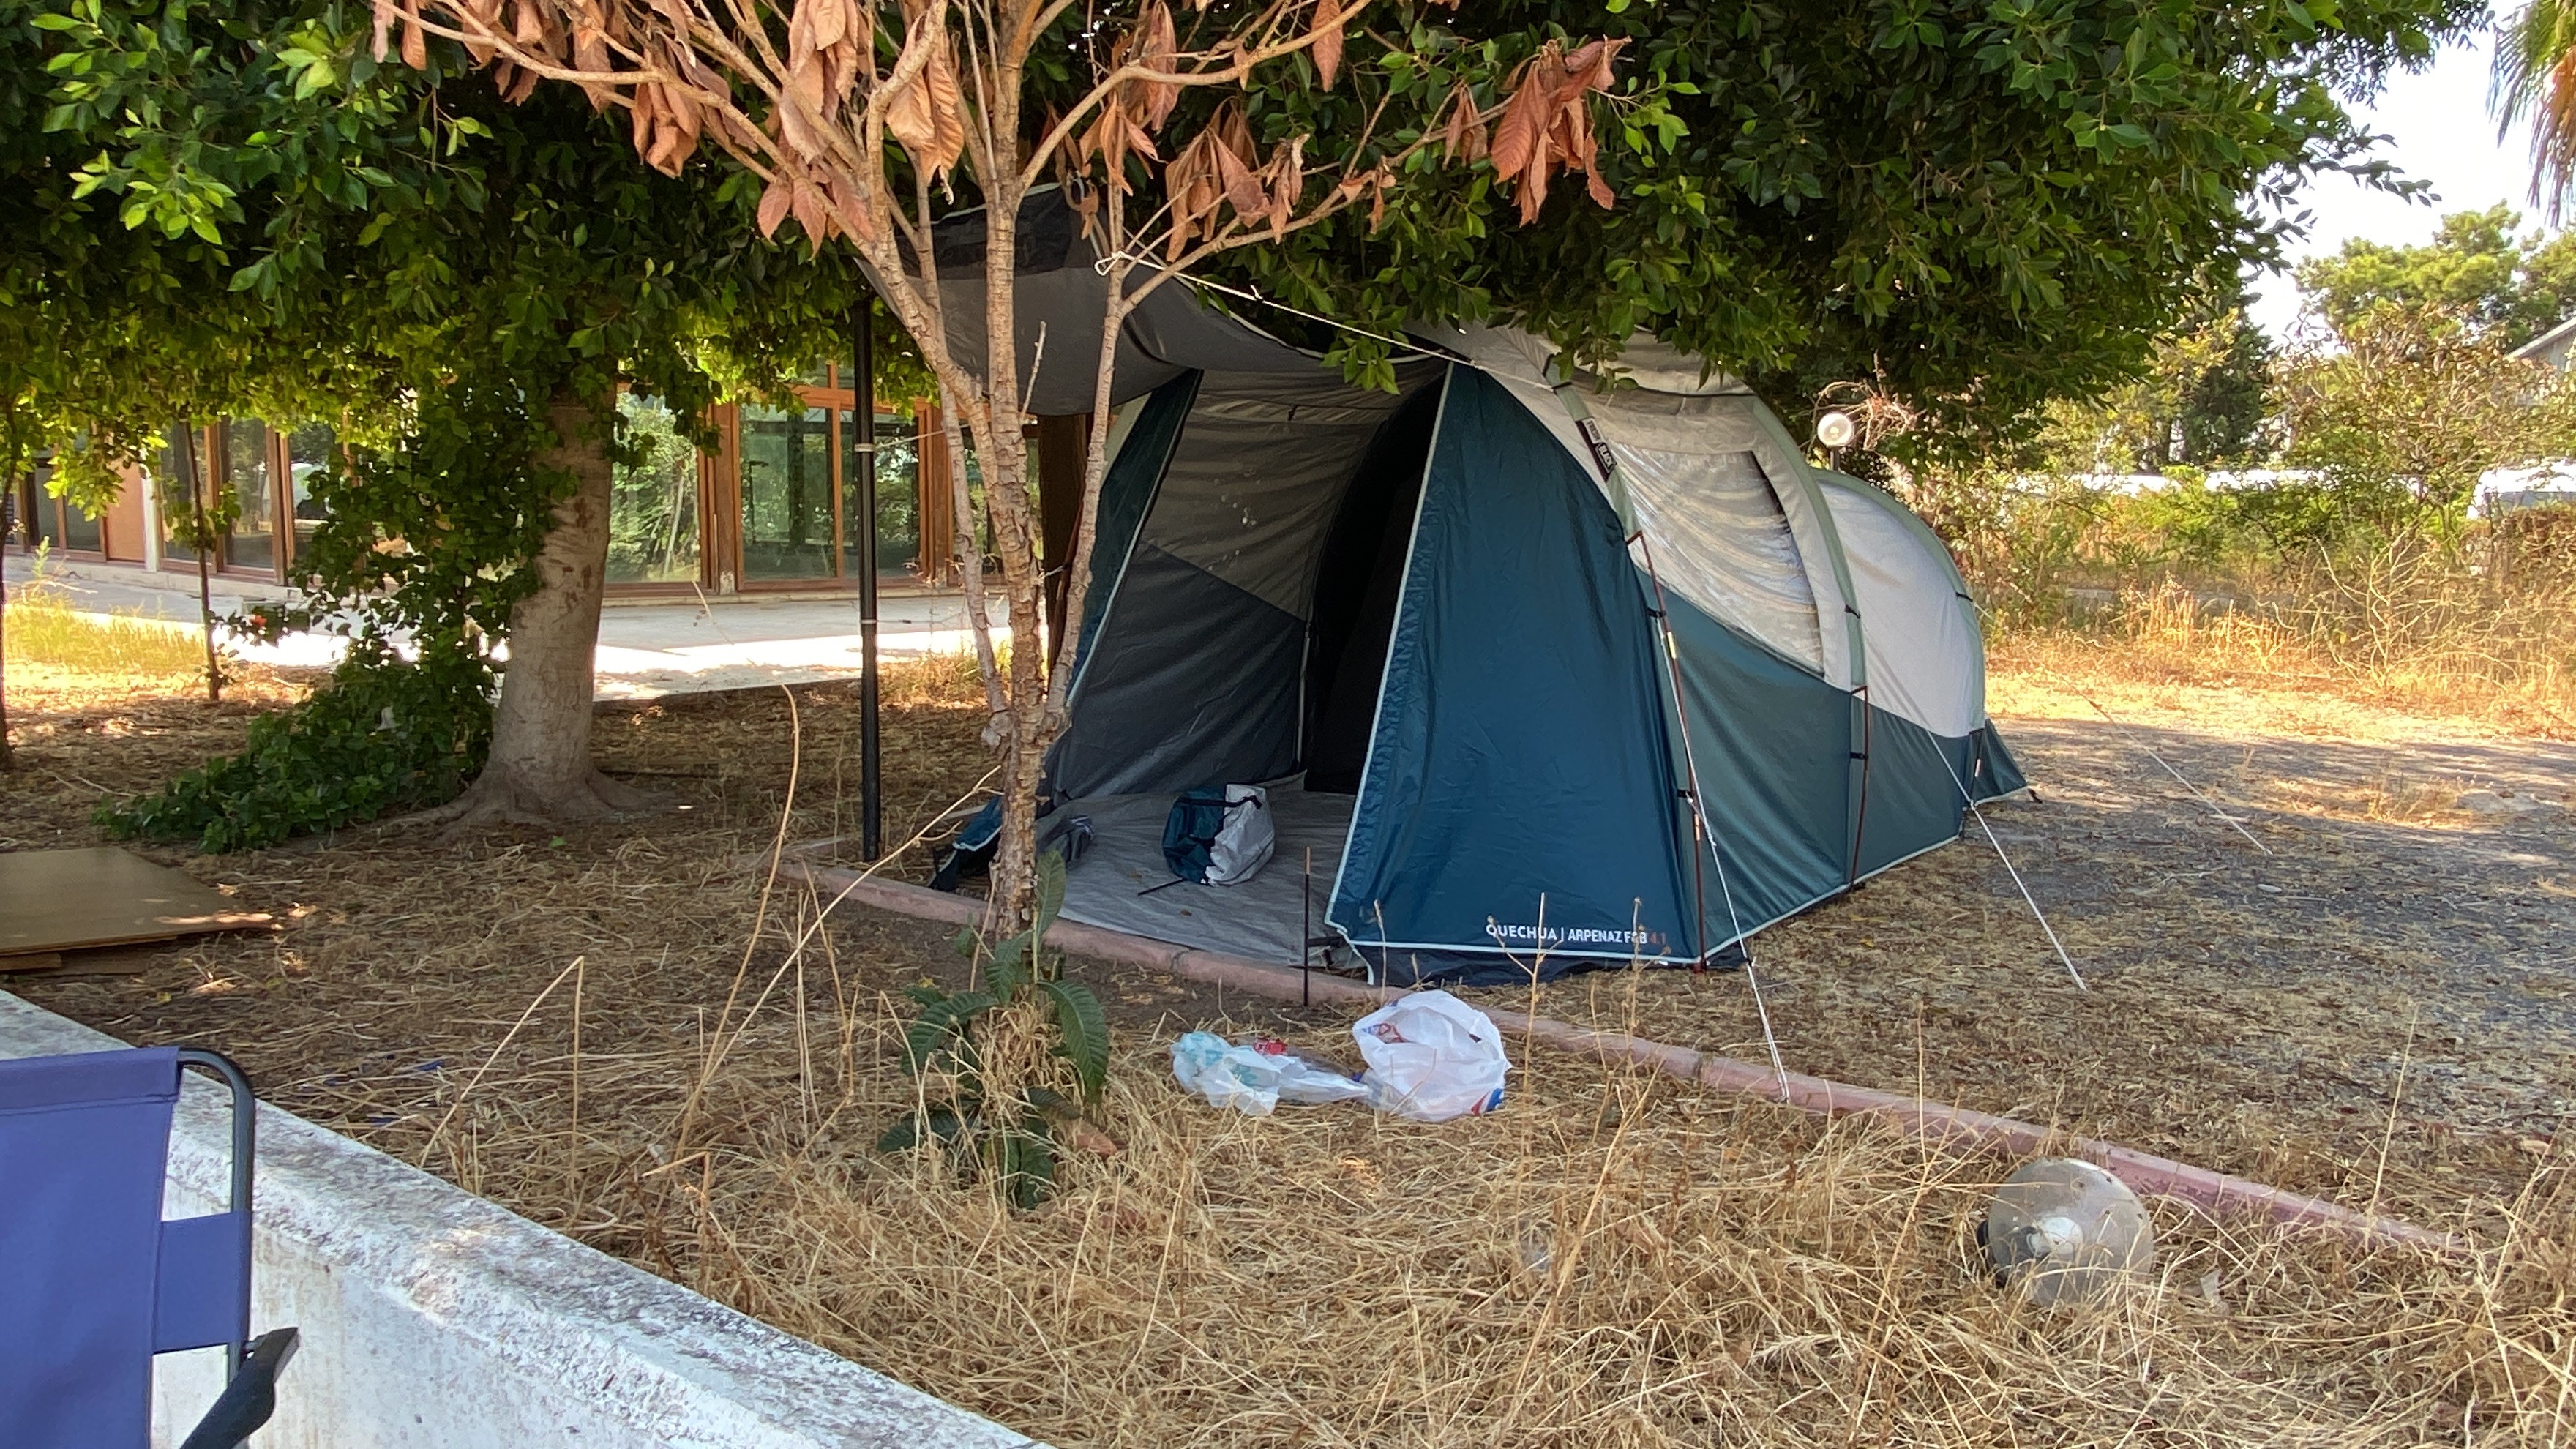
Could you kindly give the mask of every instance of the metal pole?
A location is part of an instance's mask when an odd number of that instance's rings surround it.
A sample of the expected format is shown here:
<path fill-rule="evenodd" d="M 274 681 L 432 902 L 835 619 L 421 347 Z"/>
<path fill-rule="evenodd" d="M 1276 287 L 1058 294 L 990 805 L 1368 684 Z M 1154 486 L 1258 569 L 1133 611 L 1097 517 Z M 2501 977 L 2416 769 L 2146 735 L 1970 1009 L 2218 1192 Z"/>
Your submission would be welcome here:
<path fill-rule="evenodd" d="M 873 863 L 882 854 L 881 744 L 880 707 L 877 482 L 873 384 L 873 319 L 877 297 L 863 282 L 863 298 L 853 313 L 854 348 L 853 421 L 858 452 L 861 519 L 858 556 L 861 648 L 862 654 L 861 729 L 862 856 Z"/>

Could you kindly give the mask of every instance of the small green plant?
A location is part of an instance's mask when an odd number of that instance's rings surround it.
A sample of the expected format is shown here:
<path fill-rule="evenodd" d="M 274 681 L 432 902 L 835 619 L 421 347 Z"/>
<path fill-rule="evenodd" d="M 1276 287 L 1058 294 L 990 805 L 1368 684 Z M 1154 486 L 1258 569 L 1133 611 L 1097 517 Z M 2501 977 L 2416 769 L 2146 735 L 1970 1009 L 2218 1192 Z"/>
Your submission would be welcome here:
<path fill-rule="evenodd" d="M 1029 930 L 992 944 L 973 926 L 959 933 L 957 951 L 975 963 L 979 983 L 951 993 L 926 984 L 908 992 L 921 1009 L 905 1030 L 905 1068 L 923 1087 L 915 1110 L 890 1126 L 877 1143 L 880 1151 L 896 1154 L 936 1143 L 962 1173 L 994 1183 L 1021 1209 L 1034 1208 L 1053 1189 L 1058 1153 L 1099 1107 L 1107 1076 L 1109 1039 L 1103 1007 L 1088 987 L 1061 979 L 1062 957 L 1044 951 L 1043 936 L 1059 916 L 1064 896 L 1066 867 L 1060 852 L 1048 851 L 1037 860 L 1037 914 Z"/>

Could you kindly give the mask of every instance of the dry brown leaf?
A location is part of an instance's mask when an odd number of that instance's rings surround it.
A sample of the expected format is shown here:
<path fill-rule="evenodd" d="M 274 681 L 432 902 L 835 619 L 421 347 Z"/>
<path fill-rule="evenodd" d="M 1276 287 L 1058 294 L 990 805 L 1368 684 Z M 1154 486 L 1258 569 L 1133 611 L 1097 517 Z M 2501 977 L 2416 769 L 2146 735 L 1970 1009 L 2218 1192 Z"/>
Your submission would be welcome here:
<path fill-rule="evenodd" d="M 405 65 L 415 69 L 425 69 L 428 63 L 425 32 L 422 28 L 416 0 L 404 0 L 402 11 L 404 19 L 401 29 L 400 52 Z"/>
<path fill-rule="evenodd" d="M 1122 98 L 1113 94 L 1105 100 L 1099 114 L 1078 140 L 1077 149 L 1079 155 L 1099 158 L 1106 174 L 1104 183 L 1115 193 L 1124 194 L 1130 189 L 1125 170 L 1126 141 L 1134 128 L 1126 115 Z"/>
<path fill-rule="evenodd" d="M 833 218 L 845 234 L 862 241 L 875 240 L 877 230 L 873 216 L 854 186 L 838 177 L 827 179 L 824 187 L 825 198 Z"/>
<path fill-rule="evenodd" d="M 1106 1157 L 1119 1156 L 1123 1151 L 1123 1144 L 1105 1131 L 1087 1120 L 1078 1119 L 1069 1125 L 1067 1135 L 1070 1145 L 1078 1149 Z"/>
<path fill-rule="evenodd" d="M 603 72 L 611 69 L 612 61 L 607 42 L 606 16 L 599 5 L 586 0 L 574 10 L 571 32 L 573 64 L 576 69 L 592 72 Z M 584 90 L 591 92 L 594 108 L 605 103 L 605 88 L 585 85 Z"/>
<path fill-rule="evenodd" d="M 1170 72 L 1177 58 L 1178 48 L 1175 24 L 1167 7 L 1157 0 L 1143 11 L 1129 47 L 1132 62 L 1159 72 Z M 1159 133 L 1181 97 L 1181 86 L 1166 82 L 1142 82 L 1137 86 L 1143 102 L 1141 121 L 1147 131 Z"/>
<path fill-rule="evenodd" d="M 1267 192 L 1258 174 L 1260 165 L 1241 107 L 1230 102 L 1211 129 L 1216 148 L 1219 174 L 1227 199 L 1239 214 L 1248 218 L 1262 213 L 1269 205 Z"/>
<path fill-rule="evenodd" d="M 848 31 L 850 19 L 845 0 L 799 0 L 791 25 L 791 31 L 800 24 L 810 33 L 812 46 L 818 50 L 825 50 L 837 45 Z"/>
<path fill-rule="evenodd" d="M 1588 193 L 1600 206 L 1613 206 L 1615 197 L 1598 171 L 1598 142 L 1591 125 L 1590 96 L 1612 84 L 1614 61 L 1625 40 L 1596 39 L 1568 56 L 1552 41 L 1519 69 L 1490 153 L 1498 177 L 1513 184 L 1521 223 L 1533 223 L 1543 208 L 1548 181 L 1560 165 L 1585 172 Z"/>
<path fill-rule="evenodd" d="M 918 158 L 924 154 L 936 137 L 936 122 L 932 114 L 927 88 L 917 83 L 904 85 L 887 99 L 884 110 L 884 127 L 907 152 Z"/>
<path fill-rule="evenodd" d="M 785 173 L 781 172 L 774 176 L 764 191 L 758 206 L 757 222 L 763 237 L 771 237 L 789 212 L 793 194 L 793 188 Z"/>
<path fill-rule="evenodd" d="M 1535 63 L 1522 69 L 1516 88 L 1507 103 L 1492 141 L 1491 158 L 1498 177 L 1515 179 L 1531 166 L 1539 151 L 1544 128 L 1544 114 L 1550 88 L 1531 82 Z"/>
<path fill-rule="evenodd" d="M 895 69 L 912 71 L 909 79 L 883 90 L 878 101 L 887 131 L 910 153 L 918 158 L 935 139 L 936 129 L 927 89 L 921 82 L 930 62 L 927 47 L 933 42 L 926 23 L 918 13 L 912 15 Z"/>
<path fill-rule="evenodd" d="M 936 45 L 924 77 L 935 127 L 931 152 L 924 160 L 933 181 L 951 169 L 963 152 L 966 136 L 963 114 L 963 95 L 955 62 L 952 42 L 943 28 L 936 38 Z"/>
<path fill-rule="evenodd" d="M 401 11 L 393 0 L 376 0 L 373 8 L 372 57 L 381 64 L 391 51 L 391 35 L 394 22 Z"/>
<path fill-rule="evenodd" d="M 782 89 L 782 104 L 776 110 L 784 141 L 800 158 L 816 158 L 824 152 L 826 146 L 808 118 L 821 118 L 828 91 L 823 65 L 818 58 L 808 54 L 799 64 L 792 64 Z"/>
<path fill-rule="evenodd" d="M 661 87 L 650 82 L 638 84 L 633 90 L 630 106 L 631 143 L 638 154 L 650 160 L 658 143 L 658 133 L 661 108 Z"/>
<path fill-rule="evenodd" d="M 820 191 L 799 178 L 792 184 L 790 209 L 804 231 L 812 248 L 818 252 L 828 232 L 824 197 Z"/>
<path fill-rule="evenodd" d="M 1303 191 L 1304 177 L 1302 162 L 1303 135 L 1292 138 L 1274 154 L 1272 165 L 1275 173 L 1270 190 L 1269 222 L 1274 240 L 1283 236 Z"/>
<path fill-rule="evenodd" d="M 1339 0 L 1317 0 L 1310 34 L 1313 38 L 1311 52 L 1322 88 L 1329 91 L 1334 87 L 1344 50 L 1344 16 Z"/>

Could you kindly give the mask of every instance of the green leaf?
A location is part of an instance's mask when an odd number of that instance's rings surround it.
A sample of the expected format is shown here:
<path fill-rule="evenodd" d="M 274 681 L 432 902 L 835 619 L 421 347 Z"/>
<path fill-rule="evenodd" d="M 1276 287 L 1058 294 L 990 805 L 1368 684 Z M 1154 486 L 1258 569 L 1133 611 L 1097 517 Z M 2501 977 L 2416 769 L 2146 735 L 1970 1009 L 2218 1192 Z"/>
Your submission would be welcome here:
<path fill-rule="evenodd" d="M 1055 1175 L 1055 1154 L 1050 1125 L 1034 1112 L 1025 1118 L 1020 1131 L 998 1133 L 993 1141 L 992 1154 L 996 1177 L 1016 1207 L 1024 1211 L 1035 1209 L 1052 1189 Z"/>
<path fill-rule="evenodd" d="M 1030 939 L 1026 934 L 1006 938 L 994 952 L 987 966 L 998 992 L 1003 998 L 1017 997 L 1030 983 L 1032 975 L 1026 961 Z"/>
<path fill-rule="evenodd" d="M 1074 1065 L 1086 1102 L 1097 1105 L 1105 1085 L 1110 1053 L 1110 1038 L 1104 1010 L 1096 995 L 1080 983 L 1058 980 L 1041 983 L 1041 988 L 1051 999 L 1061 1040 L 1057 1051 Z"/>
<path fill-rule="evenodd" d="M 876 1143 L 877 1151 L 888 1154 L 902 1153 L 921 1145 L 923 1127 L 928 1127 L 931 1138 L 943 1143 L 953 1143 L 963 1132 L 965 1124 L 954 1110 L 943 1104 L 905 1115 L 890 1125 Z"/>
<path fill-rule="evenodd" d="M 961 1065 L 967 1065 L 966 1029 L 974 1017 L 998 1004 L 991 993 L 979 990 L 957 993 L 926 1005 L 920 1015 L 905 1028 L 907 1070 L 915 1074 L 931 1069 L 943 1054 L 959 1060 Z"/>

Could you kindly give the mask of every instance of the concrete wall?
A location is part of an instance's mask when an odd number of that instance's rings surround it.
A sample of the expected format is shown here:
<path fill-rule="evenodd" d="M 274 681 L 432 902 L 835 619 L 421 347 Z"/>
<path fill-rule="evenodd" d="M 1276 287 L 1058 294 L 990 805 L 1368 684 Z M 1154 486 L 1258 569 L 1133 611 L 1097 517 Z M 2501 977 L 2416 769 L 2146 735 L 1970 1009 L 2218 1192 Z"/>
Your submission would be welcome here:
<path fill-rule="evenodd" d="M 303 1346 L 282 1380 L 279 1412 L 253 1449 L 509 1449 L 583 1445 L 595 1449 L 817 1449 L 821 1446 L 885 1446 L 903 1449 L 1035 1449 L 1033 1441 L 529 1222 L 385 1155 L 264 1104 L 259 1124 L 254 1330 L 300 1326 Z M 193 1074 L 174 1129 L 165 1217 L 215 1211 L 225 1182 L 228 1129 L 222 1092 Z M 182 1439 L 221 1383 L 220 1353 L 212 1351 L 161 1358 L 155 1449 Z M 114 1049 L 116 1041 L 0 992 L 0 1058 Z"/>

